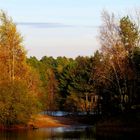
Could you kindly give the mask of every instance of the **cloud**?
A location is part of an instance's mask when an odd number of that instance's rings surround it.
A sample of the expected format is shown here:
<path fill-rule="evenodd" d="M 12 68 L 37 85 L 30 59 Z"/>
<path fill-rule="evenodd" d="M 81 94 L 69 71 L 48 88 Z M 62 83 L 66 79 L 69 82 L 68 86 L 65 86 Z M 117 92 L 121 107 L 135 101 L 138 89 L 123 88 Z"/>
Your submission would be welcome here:
<path fill-rule="evenodd" d="M 72 25 L 68 25 L 60 23 L 44 23 L 30 22 L 20 22 L 15 24 L 18 24 L 16 25 L 25 26 L 29 26 L 37 28 L 58 28 L 71 27 L 75 27 Z"/>
<path fill-rule="evenodd" d="M 93 26 L 95 25 L 91 26 L 93 25 L 71 25 L 59 23 L 45 23 L 41 22 L 43 23 L 33 22 L 18 22 L 15 24 L 22 26 L 28 26 L 36 28 L 72 28 L 70 27 L 75 28 L 98 28 L 98 26 Z"/>

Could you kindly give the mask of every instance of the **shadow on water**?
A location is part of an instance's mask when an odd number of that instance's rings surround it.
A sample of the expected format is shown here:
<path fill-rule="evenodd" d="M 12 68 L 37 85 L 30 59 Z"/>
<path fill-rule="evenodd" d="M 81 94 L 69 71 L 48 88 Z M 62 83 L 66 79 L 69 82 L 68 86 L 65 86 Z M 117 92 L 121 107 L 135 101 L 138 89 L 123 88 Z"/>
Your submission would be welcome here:
<path fill-rule="evenodd" d="M 65 127 L 49 128 L 43 128 L 35 130 L 25 131 L 4 131 L 0 132 L 0 140 L 47 140 L 51 139 L 57 140 L 55 139 L 62 140 L 69 139 L 80 140 L 78 139 L 87 140 L 120 140 L 137 139 L 137 135 L 135 134 L 139 134 L 138 132 L 132 133 L 127 133 L 129 132 L 124 133 L 120 132 L 115 133 L 110 130 L 109 133 L 103 132 L 96 132 L 96 127 L 90 126 L 73 126 L 69 127 Z"/>
<path fill-rule="evenodd" d="M 86 126 L 73 126 L 69 127 L 65 127 L 49 128 L 43 128 L 35 130 L 25 131 L 6 131 L 0 132 L 0 140 L 40 140 L 57 139 L 88 139 L 95 140 L 94 129 L 94 127 Z"/>
<path fill-rule="evenodd" d="M 123 133 L 125 132 L 121 133 L 116 133 L 114 134 L 113 132 L 113 135 L 110 131 L 110 134 L 108 133 L 96 134 L 96 140 L 135 140 L 139 139 L 140 135 L 138 135 L 134 133 Z"/>

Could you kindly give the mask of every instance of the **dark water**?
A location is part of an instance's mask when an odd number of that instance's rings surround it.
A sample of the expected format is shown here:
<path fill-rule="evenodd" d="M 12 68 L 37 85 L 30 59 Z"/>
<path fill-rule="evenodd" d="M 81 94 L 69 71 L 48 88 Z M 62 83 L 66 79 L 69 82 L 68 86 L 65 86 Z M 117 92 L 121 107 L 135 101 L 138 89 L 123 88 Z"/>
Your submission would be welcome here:
<path fill-rule="evenodd" d="M 139 132 L 135 133 L 115 133 L 110 130 L 110 132 L 109 133 L 103 132 L 96 132 L 96 127 L 86 126 L 70 126 L 72 127 L 67 127 L 49 128 L 44 128 L 35 130 L 25 131 L 6 131 L 0 132 L 0 140 L 130 140 L 137 140 L 140 136 L 135 134 L 139 134 Z"/>
<path fill-rule="evenodd" d="M 108 131 L 102 132 L 100 132 L 96 130 L 96 126 L 83 126 L 79 125 L 81 126 L 60 127 L 54 128 L 43 128 L 34 130 L 22 131 L 0 131 L 0 140 L 130 140 L 137 140 L 140 136 L 140 130 L 139 130 L 132 132 L 119 132 L 121 131 L 115 132 L 114 133 L 113 128 Z M 46 112 L 42 112 L 42 114 L 47 114 L 53 116 L 64 116 L 70 114 L 70 112 L 58 111 L 53 111 L 48 112 L 48 111 Z M 84 115 L 84 113 L 81 114 Z"/>
<path fill-rule="evenodd" d="M 25 131 L 14 131 L 10 132 L 4 131 L 5 132 L 0 132 L 0 140 L 47 140 L 51 139 L 55 140 L 56 139 L 61 140 L 68 139 L 72 140 L 71 139 L 79 140 L 77 139 L 88 139 L 95 140 L 94 131 L 94 127 L 84 126 L 72 126 L 70 127 L 66 127 L 50 128 L 44 128 L 35 130 Z"/>

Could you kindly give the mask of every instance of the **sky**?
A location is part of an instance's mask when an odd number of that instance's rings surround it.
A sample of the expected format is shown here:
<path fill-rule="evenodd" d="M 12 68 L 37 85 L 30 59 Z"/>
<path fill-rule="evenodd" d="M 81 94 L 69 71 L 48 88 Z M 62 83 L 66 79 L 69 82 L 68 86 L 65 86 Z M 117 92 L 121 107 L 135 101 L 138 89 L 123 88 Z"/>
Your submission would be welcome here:
<path fill-rule="evenodd" d="M 101 13 L 104 9 L 111 13 L 112 12 L 119 14 L 125 14 L 136 8 L 140 8 L 140 0 L 0 0 L 0 9 L 6 11 L 8 15 L 12 17 L 14 22 L 16 23 L 19 31 L 22 35 L 24 39 L 24 47 L 26 48 L 28 56 L 35 56 L 39 59 L 44 56 L 51 56 L 56 57 L 61 56 L 72 57 L 76 57 L 80 55 L 83 56 L 89 56 L 93 55 L 96 50 L 100 48 L 98 37 L 99 27 L 101 24 Z"/>

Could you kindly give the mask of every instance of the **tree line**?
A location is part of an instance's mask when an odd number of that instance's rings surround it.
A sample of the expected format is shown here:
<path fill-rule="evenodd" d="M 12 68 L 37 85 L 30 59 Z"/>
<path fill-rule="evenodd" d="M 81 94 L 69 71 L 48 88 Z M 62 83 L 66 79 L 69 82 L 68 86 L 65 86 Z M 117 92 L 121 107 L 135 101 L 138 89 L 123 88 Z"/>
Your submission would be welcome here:
<path fill-rule="evenodd" d="M 23 38 L 17 30 L 16 24 L 3 12 L 0 13 L 0 82 L 0 123 L 6 126 L 10 126 L 14 124 L 26 124 L 34 114 L 44 111 L 49 111 L 62 110 L 74 112 L 87 112 L 87 114 L 94 112 L 96 114 L 101 114 L 105 115 L 123 112 L 139 106 L 140 94 L 139 96 L 140 84 L 140 48 L 139 44 L 140 36 L 139 24 L 129 16 L 125 16 L 117 19 L 114 14 L 110 14 L 105 11 L 102 14 L 102 20 L 103 22 L 100 28 L 99 39 L 100 39 L 101 49 L 96 51 L 93 55 L 89 57 L 79 56 L 75 58 L 58 57 L 56 58 L 44 56 L 39 61 L 35 56 L 27 58 L 25 50 L 23 46 Z"/>

